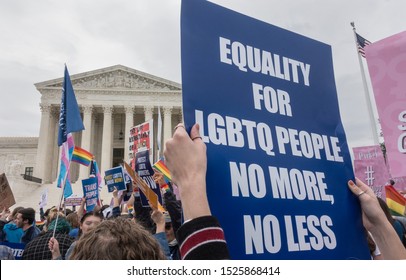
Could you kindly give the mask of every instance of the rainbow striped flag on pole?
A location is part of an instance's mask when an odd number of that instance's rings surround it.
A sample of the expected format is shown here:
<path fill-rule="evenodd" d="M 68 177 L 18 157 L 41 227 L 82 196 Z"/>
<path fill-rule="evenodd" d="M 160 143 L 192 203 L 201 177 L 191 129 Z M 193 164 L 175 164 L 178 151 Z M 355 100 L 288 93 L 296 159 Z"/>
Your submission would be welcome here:
<path fill-rule="evenodd" d="M 162 158 L 159 160 L 154 164 L 153 163 L 153 168 L 162 173 L 164 177 L 164 178 L 167 182 L 172 181 L 170 172 L 166 165 L 165 164 L 163 158 Z"/>
<path fill-rule="evenodd" d="M 387 185 L 386 187 L 385 185 L 386 197 L 386 202 L 390 210 L 392 215 L 397 216 L 402 216 L 405 214 L 406 202 L 406 198 L 403 197 L 393 186 L 389 185 Z"/>
<path fill-rule="evenodd" d="M 88 166 L 91 162 L 93 158 L 93 155 L 89 152 L 79 147 L 75 146 L 73 152 L 72 157 L 72 161 L 76 162 L 83 165 Z"/>

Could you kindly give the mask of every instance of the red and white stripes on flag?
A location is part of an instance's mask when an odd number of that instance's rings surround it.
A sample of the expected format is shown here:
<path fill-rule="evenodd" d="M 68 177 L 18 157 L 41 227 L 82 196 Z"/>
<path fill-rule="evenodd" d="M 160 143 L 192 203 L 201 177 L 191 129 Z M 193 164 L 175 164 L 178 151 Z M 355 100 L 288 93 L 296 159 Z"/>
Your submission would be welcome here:
<path fill-rule="evenodd" d="M 365 46 L 370 45 L 371 43 L 371 42 L 361 36 L 357 33 L 356 34 L 357 41 L 358 51 L 361 55 L 361 56 L 365 58 L 365 49 L 364 51 Z"/>

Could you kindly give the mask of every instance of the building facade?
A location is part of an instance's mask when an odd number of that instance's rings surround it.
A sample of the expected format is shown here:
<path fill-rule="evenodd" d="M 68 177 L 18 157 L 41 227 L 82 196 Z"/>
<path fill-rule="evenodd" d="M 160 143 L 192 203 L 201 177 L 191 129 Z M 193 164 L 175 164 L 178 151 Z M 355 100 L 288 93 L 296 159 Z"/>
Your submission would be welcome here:
<path fill-rule="evenodd" d="M 113 66 L 70 76 L 80 110 L 85 130 L 73 133 L 75 145 L 89 151 L 94 155 L 103 177 L 104 171 L 121 163 L 123 159 L 128 162 L 129 158 L 128 147 L 131 127 L 152 119 L 156 125 L 159 111 L 162 117 L 163 141 L 171 137 L 174 126 L 182 120 L 182 108 L 181 85 L 177 83 L 120 65 Z M 57 204 L 60 192 L 55 189 L 59 166 L 59 148 L 57 144 L 58 126 L 63 77 L 34 84 L 41 95 L 41 118 L 39 138 L 19 138 L 21 146 L 25 143 L 30 150 L 25 157 L 18 156 L 17 150 L 6 144 L 8 137 L 0 139 L 0 173 L 5 172 L 16 197 L 17 205 L 34 207 L 38 204 L 39 198 L 45 187 L 49 190 L 48 200 L 53 205 Z M 76 164 L 71 164 L 71 178 L 74 193 L 81 196 L 82 192 L 81 180 L 89 177 L 89 167 Z M 15 189 L 25 184 L 36 184 L 35 191 L 20 197 L 20 190 Z M 29 174 L 34 178 L 41 179 L 41 183 L 36 183 L 32 180 L 28 182 L 27 175 L 23 178 L 20 174 Z M 104 188 L 101 197 L 109 200 L 109 195 Z M 154 135 L 157 135 L 157 125 L 154 126 Z M 154 154 L 158 153 L 155 143 Z"/>

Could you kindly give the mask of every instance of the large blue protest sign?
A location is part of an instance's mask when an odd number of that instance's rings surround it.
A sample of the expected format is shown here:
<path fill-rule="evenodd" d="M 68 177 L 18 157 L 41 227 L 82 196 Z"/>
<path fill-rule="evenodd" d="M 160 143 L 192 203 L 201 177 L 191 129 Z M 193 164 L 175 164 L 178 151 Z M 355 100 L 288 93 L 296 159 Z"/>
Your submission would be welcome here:
<path fill-rule="evenodd" d="M 237 13 L 205 1 L 182 1 L 181 32 L 183 109 L 186 126 L 190 127 L 196 122 L 200 123 L 202 139 L 207 145 L 208 166 L 207 175 L 207 190 L 212 213 L 221 221 L 232 259 L 366 259 L 370 257 L 361 220 L 360 208 L 356 198 L 348 190 L 347 181 L 353 178 L 352 166 L 339 111 L 333 71 L 331 46 Z"/>
<path fill-rule="evenodd" d="M 82 182 L 83 194 L 86 200 L 86 210 L 89 211 L 93 211 L 93 210 L 97 204 L 99 196 L 98 183 L 98 178 L 96 177 L 90 177 L 90 178 L 82 180 Z"/>
<path fill-rule="evenodd" d="M 4 242 L 0 242 L 0 245 L 3 245 L 11 248 L 13 252 L 13 255 L 16 260 L 22 260 L 22 257 L 26 244 L 22 243 L 18 243 Z"/>
<path fill-rule="evenodd" d="M 120 166 L 118 166 L 105 171 L 105 175 L 104 179 L 108 189 L 108 192 L 113 192 L 115 187 L 119 190 L 126 190 L 126 186 L 125 181 L 123 168 Z"/>
<path fill-rule="evenodd" d="M 136 154 L 136 158 L 135 170 L 140 177 L 145 181 L 150 188 L 157 195 L 159 203 L 162 205 L 162 198 L 159 186 L 158 185 L 151 176 L 155 173 L 153 169 L 150 161 L 149 150 L 143 150 L 145 151 L 141 151 Z M 143 192 L 140 193 L 141 201 L 142 205 L 145 207 L 149 206 L 147 198 Z"/>

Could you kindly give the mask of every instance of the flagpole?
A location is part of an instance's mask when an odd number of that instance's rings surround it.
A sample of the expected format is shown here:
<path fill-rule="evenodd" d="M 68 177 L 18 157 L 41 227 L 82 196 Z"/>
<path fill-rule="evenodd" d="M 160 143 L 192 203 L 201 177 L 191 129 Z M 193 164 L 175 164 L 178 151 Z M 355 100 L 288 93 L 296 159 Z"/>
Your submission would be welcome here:
<path fill-rule="evenodd" d="M 370 127 L 372 135 L 374 142 L 375 146 L 379 144 L 378 133 L 374 115 L 372 107 L 372 103 L 370 94 L 368 88 L 364 69 L 361 56 L 358 50 L 357 38 L 355 24 L 356 23 L 352 22 L 350 23 L 353 28 L 354 37 L 357 54 L 361 72 L 364 90 L 364 95 L 366 100 L 369 117 L 370 123 Z"/>
<path fill-rule="evenodd" d="M 62 204 L 62 202 L 64 198 L 64 194 L 66 182 L 70 167 L 70 161 L 68 167 L 68 168 L 64 178 L 62 181 L 62 185 L 61 187 L 62 191 L 60 201 L 58 207 L 57 218 L 56 216 L 55 224 L 52 237 L 55 237 L 56 230 L 59 216 L 59 210 Z"/>

